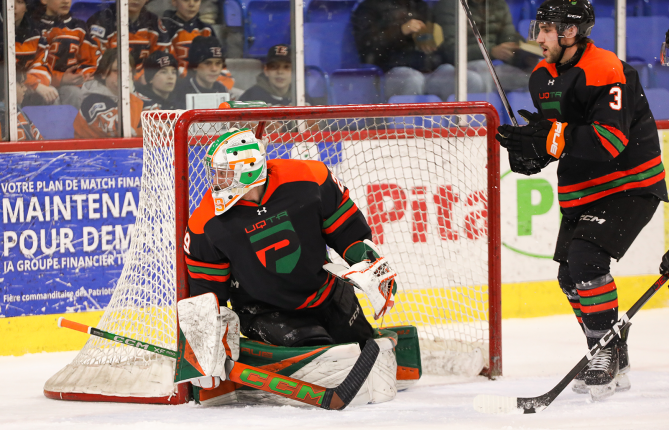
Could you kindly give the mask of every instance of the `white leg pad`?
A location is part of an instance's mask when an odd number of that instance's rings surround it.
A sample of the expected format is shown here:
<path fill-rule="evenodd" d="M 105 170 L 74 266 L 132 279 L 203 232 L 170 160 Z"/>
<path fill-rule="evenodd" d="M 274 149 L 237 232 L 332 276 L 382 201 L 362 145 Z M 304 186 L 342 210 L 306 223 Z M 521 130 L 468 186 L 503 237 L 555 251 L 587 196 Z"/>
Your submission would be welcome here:
<path fill-rule="evenodd" d="M 192 349 L 199 364 L 205 376 L 218 376 L 222 379 L 226 380 L 226 372 L 225 365 L 228 353 L 233 358 L 239 358 L 239 319 L 233 311 L 225 307 L 219 307 L 216 297 L 212 292 L 202 295 L 182 300 L 177 303 L 177 308 L 180 327 Z"/>

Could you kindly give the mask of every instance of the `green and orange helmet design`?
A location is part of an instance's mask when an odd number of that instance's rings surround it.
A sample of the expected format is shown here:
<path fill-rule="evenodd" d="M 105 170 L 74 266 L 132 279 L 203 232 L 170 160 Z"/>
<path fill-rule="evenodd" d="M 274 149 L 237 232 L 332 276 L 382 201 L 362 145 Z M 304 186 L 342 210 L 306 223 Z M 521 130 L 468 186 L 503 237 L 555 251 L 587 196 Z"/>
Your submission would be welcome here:
<path fill-rule="evenodd" d="M 263 143 L 248 129 L 231 129 L 210 145 L 204 160 L 207 174 L 207 178 L 215 205 L 215 214 L 220 215 L 228 210 L 245 194 L 251 189 L 266 184 L 267 170 L 265 157 L 266 153 Z"/>

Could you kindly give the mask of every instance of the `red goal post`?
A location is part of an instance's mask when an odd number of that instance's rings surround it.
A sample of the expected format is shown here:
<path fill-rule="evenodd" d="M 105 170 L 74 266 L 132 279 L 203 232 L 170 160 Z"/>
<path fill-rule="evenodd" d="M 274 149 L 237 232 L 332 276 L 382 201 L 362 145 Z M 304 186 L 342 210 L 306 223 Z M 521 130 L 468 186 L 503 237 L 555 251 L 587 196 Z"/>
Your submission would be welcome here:
<path fill-rule="evenodd" d="M 492 105 L 486 102 L 459 102 L 453 103 L 316 106 L 310 107 L 273 107 L 248 109 L 190 110 L 181 116 L 175 127 L 175 141 L 193 143 L 189 133 L 191 124 L 201 122 L 259 122 L 255 136 L 262 139 L 267 121 L 278 120 L 339 120 L 346 119 L 392 117 L 461 116 L 459 120 L 455 120 L 454 127 L 410 129 L 413 133 L 408 133 L 407 129 L 379 130 L 356 129 L 344 132 L 336 131 L 297 132 L 282 136 L 282 140 L 305 141 L 327 138 L 334 139 L 347 137 L 352 140 L 363 140 L 370 135 L 387 139 L 400 138 L 410 135 L 453 137 L 476 136 L 485 136 L 487 144 L 488 252 L 488 290 L 489 360 L 483 372 L 491 378 L 502 374 L 501 321 L 501 261 L 499 145 L 494 137 L 499 124 L 499 115 Z M 180 145 L 176 148 L 175 165 L 176 173 L 177 231 L 185 231 L 189 215 L 189 184 L 188 145 Z M 182 246 L 177 246 L 177 278 L 181 297 L 188 297 L 188 287 L 186 281 L 186 266 Z M 473 115 L 480 115 L 485 118 L 484 122 L 479 120 L 478 126 L 456 126 L 461 121 L 471 121 Z"/>

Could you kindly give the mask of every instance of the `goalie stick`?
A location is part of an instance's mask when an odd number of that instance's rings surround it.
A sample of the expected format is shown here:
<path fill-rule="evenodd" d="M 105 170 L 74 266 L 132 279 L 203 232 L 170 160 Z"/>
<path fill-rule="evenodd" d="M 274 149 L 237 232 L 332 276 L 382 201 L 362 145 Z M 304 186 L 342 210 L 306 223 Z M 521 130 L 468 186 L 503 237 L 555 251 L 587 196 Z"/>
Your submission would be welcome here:
<path fill-rule="evenodd" d="M 341 384 L 334 388 L 327 388 L 238 362 L 234 362 L 233 366 L 228 375 L 230 381 L 256 389 L 272 393 L 314 406 L 329 410 L 342 410 L 352 401 L 367 378 L 372 369 L 380 350 L 376 342 L 371 338 L 366 344 L 350 372 Z M 177 351 L 160 347 L 105 331 L 59 317 L 58 326 L 78 331 L 130 346 L 139 348 L 177 360 Z"/>
<path fill-rule="evenodd" d="M 513 125 L 513 126 L 518 127 L 519 125 L 510 106 L 508 99 L 502 87 L 487 50 L 483 42 L 482 37 L 477 27 L 467 3 L 467 0 L 459 0 L 466 14 L 469 23 L 471 27 L 483 56 L 483 57 L 486 62 L 501 99 Z"/>
<path fill-rule="evenodd" d="M 571 371 L 550 391 L 540 396 L 527 398 L 490 395 L 480 395 L 476 396 L 473 403 L 474 409 L 480 412 L 490 414 L 514 412 L 528 414 L 542 411 L 552 403 L 555 399 L 568 385 L 579 372 L 585 368 L 598 352 L 602 349 L 626 327 L 630 324 L 630 320 L 637 312 L 669 279 L 666 275 L 662 275 L 627 312 L 622 315 L 613 327 L 605 334 L 597 345 L 593 346 Z"/>

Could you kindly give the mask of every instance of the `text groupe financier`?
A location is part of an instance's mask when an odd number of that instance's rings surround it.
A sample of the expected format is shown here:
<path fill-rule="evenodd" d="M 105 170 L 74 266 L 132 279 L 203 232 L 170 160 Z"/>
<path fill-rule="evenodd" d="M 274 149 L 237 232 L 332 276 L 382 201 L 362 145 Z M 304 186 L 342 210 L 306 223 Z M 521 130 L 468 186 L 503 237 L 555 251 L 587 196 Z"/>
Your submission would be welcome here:
<path fill-rule="evenodd" d="M 124 217 L 129 214 L 135 216 L 138 209 L 132 191 L 127 191 L 120 202 L 119 193 L 107 194 L 75 194 L 77 195 L 31 197 L 26 211 L 23 197 L 2 199 L 3 219 L 4 224 L 29 222 L 33 219 L 43 221 L 57 220 L 61 217 L 68 221 L 73 218 L 72 207 L 75 202 L 77 219 L 83 219 L 83 206 L 86 201 L 88 219 L 107 218 L 110 213 L 113 218 Z M 50 230 L 51 247 L 46 244 L 45 230 L 41 230 L 39 235 L 31 230 L 20 231 L 20 237 L 14 231 L 4 231 L 4 239 L 3 256 L 8 257 L 10 249 L 19 244 L 23 254 L 33 254 L 37 249 L 38 235 L 41 240 L 40 247 L 45 254 L 50 254 L 56 251 L 56 242 L 58 242 L 61 254 L 67 250 L 74 252 L 72 243 L 75 238 L 71 228 Z M 77 190 L 81 189 L 114 188 L 118 182 L 118 187 L 139 187 L 140 177 L 88 179 L 80 180 L 52 181 L 47 185 L 46 181 L 2 184 L 2 191 L 7 192 L 30 192 L 37 189 L 44 191 L 65 189 Z M 98 256 L 73 258 L 51 259 L 41 261 L 29 260 L 17 262 L 17 270 L 42 270 L 52 268 L 104 266 L 115 264 L 122 264 L 121 256 L 104 255 Z M 127 247 L 131 231 L 124 232 L 123 226 L 102 226 L 100 232 L 89 226 L 84 226 L 84 251 L 89 252 L 95 250 L 100 243 L 103 250 L 120 249 Z M 3 267 L 5 272 L 14 268 Z M 115 240 L 111 235 L 112 231 L 117 236 Z M 132 226 L 126 226 L 124 230 L 129 230 Z M 120 261 L 114 262 L 114 257 Z M 32 246 L 27 246 L 30 241 Z"/>

